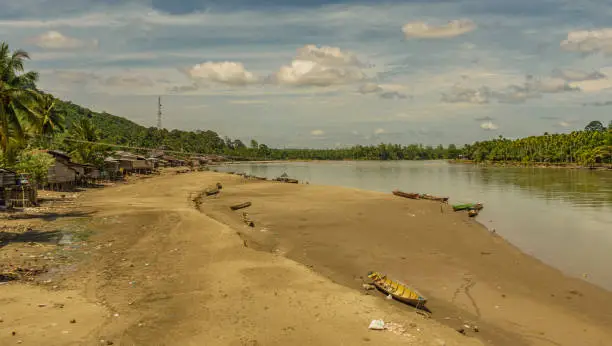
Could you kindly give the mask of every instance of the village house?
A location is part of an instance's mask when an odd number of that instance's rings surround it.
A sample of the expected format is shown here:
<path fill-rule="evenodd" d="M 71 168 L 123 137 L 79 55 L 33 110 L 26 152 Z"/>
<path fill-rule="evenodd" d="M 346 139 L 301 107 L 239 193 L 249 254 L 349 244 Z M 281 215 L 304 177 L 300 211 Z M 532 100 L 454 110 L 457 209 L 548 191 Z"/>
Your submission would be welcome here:
<path fill-rule="evenodd" d="M 45 151 L 52 156 L 56 160 L 48 170 L 47 185 L 55 189 L 63 189 L 74 186 L 80 178 L 85 175 L 84 169 L 81 165 L 71 162 L 70 156 L 65 152 L 57 150 L 50 150 Z"/>

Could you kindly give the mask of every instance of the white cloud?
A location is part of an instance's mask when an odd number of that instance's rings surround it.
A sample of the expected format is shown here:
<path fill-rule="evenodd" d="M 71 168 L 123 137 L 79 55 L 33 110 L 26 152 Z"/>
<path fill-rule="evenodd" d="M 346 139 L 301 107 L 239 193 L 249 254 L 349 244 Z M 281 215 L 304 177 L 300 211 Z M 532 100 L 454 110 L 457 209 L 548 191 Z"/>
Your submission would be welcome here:
<path fill-rule="evenodd" d="M 359 92 L 363 94 L 375 93 L 382 92 L 383 90 L 381 86 L 375 83 L 365 83 L 367 84 L 363 84 L 359 89 Z"/>
<path fill-rule="evenodd" d="M 461 86 L 457 85 L 452 88 L 449 93 L 442 93 L 442 101 L 449 103 L 462 103 L 481 104 L 485 104 L 489 102 L 489 98 L 491 94 L 490 90 L 485 87 L 481 87 L 480 89 L 475 89 Z"/>
<path fill-rule="evenodd" d="M 168 91 L 172 93 L 184 93 L 199 90 L 199 86 L 196 84 L 191 84 L 189 85 L 178 85 L 167 88 Z M 164 84 L 168 84 L 165 81 Z"/>
<path fill-rule="evenodd" d="M 195 65 L 187 71 L 188 75 L 193 79 L 199 82 L 212 82 L 230 85 L 241 86 L 254 83 L 259 80 L 254 74 L 246 70 L 242 63 L 225 61 L 217 63 L 213 62 L 207 62 Z"/>
<path fill-rule="evenodd" d="M 63 82 L 75 84 L 84 84 L 90 81 L 95 80 L 99 80 L 100 77 L 92 73 L 80 71 L 64 70 L 57 70 L 52 73 L 56 78 Z"/>
<path fill-rule="evenodd" d="M 31 38 L 30 41 L 40 47 L 46 49 L 74 49 L 93 48 L 97 48 L 98 44 L 98 41 L 94 39 L 92 40 L 82 40 L 75 38 L 67 36 L 57 31 L 49 31 L 38 36 Z"/>
<path fill-rule="evenodd" d="M 571 124 L 570 123 L 565 121 L 562 121 L 558 123 L 559 126 L 564 127 L 566 128 L 571 126 Z"/>
<path fill-rule="evenodd" d="M 419 21 L 415 22 L 409 22 L 402 27 L 402 31 L 407 39 L 416 38 L 452 38 L 475 30 L 477 26 L 473 21 L 465 19 L 453 20 L 444 25 L 428 25 L 427 23 Z"/>
<path fill-rule="evenodd" d="M 299 49 L 297 55 L 290 66 L 282 66 L 275 76 L 276 81 L 281 84 L 296 85 L 326 86 L 352 83 L 362 80 L 366 77 L 361 68 L 364 64 L 352 53 L 343 51 L 336 47 L 307 45 Z"/>
<path fill-rule="evenodd" d="M 379 97 L 385 99 L 405 99 L 409 96 L 405 92 L 406 88 L 404 86 L 395 84 L 384 84 L 366 83 L 360 87 L 358 91 L 363 94 L 378 94 Z"/>
<path fill-rule="evenodd" d="M 499 128 L 498 125 L 495 124 L 490 121 L 486 122 L 484 122 L 480 124 L 480 126 L 483 130 L 490 131 L 496 130 Z"/>
<path fill-rule="evenodd" d="M 595 53 L 599 52 L 608 53 L 612 53 L 612 28 L 603 28 L 601 29 L 589 30 L 573 31 L 569 32 L 566 40 L 563 40 L 560 44 L 561 48 L 568 51 L 588 53 Z"/>
<path fill-rule="evenodd" d="M 386 130 L 382 128 L 376 128 L 378 129 L 374 130 L 374 134 L 377 135 L 383 134 L 386 133 Z"/>
<path fill-rule="evenodd" d="M 309 133 L 313 136 L 321 136 L 325 134 L 325 132 L 319 129 L 315 130 L 314 130 Z"/>
<path fill-rule="evenodd" d="M 133 76 L 125 75 L 121 75 L 119 76 L 112 76 L 105 79 L 102 83 L 107 86 L 116 87 L 132 87 L 136 88 L 145 87 L 152 87 L 155 83 L 149 78 L 145 76 L 137 75 L 131 75 Z"/>

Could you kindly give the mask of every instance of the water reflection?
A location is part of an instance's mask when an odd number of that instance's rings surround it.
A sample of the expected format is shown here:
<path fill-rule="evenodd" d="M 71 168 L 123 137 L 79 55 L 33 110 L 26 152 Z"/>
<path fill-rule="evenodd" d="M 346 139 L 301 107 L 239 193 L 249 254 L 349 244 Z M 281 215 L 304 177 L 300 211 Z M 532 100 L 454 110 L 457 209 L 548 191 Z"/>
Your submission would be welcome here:
<path fill-rule="evenodd" d="M 481 201 L 486 206 L 478 218 L 487 228 L 495 228 L 497 232 L 523 250 L 572 275 L 582 277 L 582 273 L 588 273 L 590 280 L 612 290 L 612 273 L 605 263 L 612 263 L 612 172 L 560 169 L 478 167 L 470 165 L 454 165 L 438 161 L 424 162 L 396 161 L 392 162 L 342 162 L 247 164 L 231 165 L 222 169 L 242 172 L 272 178 L 279 176 L 285 172 L 291 177 L 317 184 L 343 186 L 385 192 L 398 188 L 408 192 L 430 193 L 436 195 L 450 196 L 451 203 Z"/>

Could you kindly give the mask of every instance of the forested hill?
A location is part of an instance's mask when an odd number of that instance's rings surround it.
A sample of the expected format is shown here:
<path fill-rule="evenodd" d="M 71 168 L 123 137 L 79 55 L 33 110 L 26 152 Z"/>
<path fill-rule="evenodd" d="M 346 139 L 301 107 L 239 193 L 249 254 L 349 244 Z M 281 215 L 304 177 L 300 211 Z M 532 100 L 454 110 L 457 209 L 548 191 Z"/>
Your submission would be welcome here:
<path fill-rule="evenodd" d="M 227 150 L 228 144 L 231 148 L 244 146 L 240 140 L 222 139 L 215 131 L 187 131 L 175 130 L 169 131 L 165 129 L 159 130 L 154 127 L 148 128 L 133 122 L 125 118 L 106 113 L 99 113 L 72 103 L 68 101 L 57 100 L 56 109 L 65 116 L 67 130 L 69 130 L 72 124 L 77 123 L 84 118 L 89 118 L 99 133 L 99 138 L 101 142 L 138 147 L 157 148 L 164 146 L 171 150 L 198 153 L 221 153 Z"/>

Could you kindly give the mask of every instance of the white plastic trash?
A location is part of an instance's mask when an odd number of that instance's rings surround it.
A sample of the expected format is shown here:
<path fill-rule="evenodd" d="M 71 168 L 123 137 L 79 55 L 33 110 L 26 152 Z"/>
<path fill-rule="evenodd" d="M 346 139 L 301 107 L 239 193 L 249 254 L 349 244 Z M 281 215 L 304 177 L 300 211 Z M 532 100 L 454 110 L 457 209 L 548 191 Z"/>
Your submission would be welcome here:
<path fill-rule="evenodd" d="M 383 330 L 385 325 L 384 321 L 382 320 L 372 320 L 368 328 L 374 330 Z"/>

